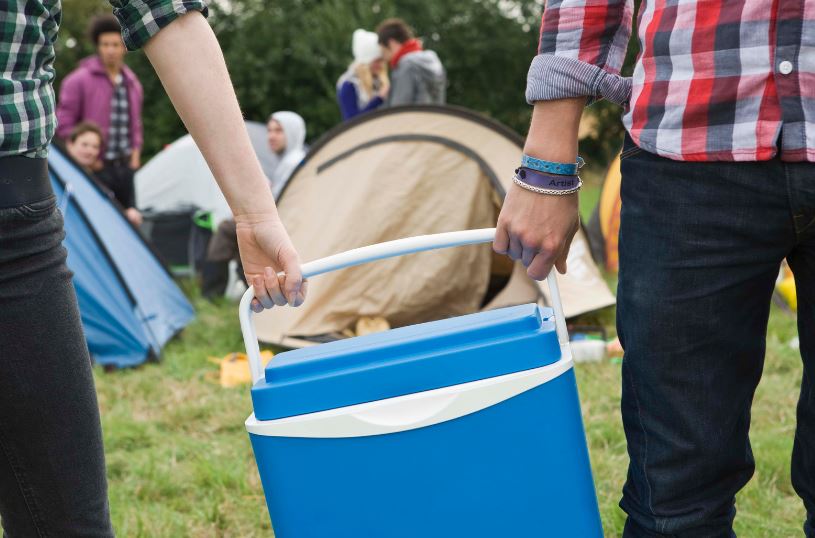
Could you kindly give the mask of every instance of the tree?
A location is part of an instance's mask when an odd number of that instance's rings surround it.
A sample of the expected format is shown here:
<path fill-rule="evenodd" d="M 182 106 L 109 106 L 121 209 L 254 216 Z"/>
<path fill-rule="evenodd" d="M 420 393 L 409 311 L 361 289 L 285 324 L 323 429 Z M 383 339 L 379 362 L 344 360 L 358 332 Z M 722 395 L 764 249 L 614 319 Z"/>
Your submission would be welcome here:
<path fill-rule="evenodd" d="M 537 47 L 541 8 L 537 0 L 470 0 L 455 2 L 429 2 L 425 0 L 233 0 L 210 3 L 210 21 L 221 44 L 246 119 L 263 121 L 275 110 L 293 110 L 305 117 L 310 141 L 341 121 L 335 97 L 336 82 L 351 61 L 350 40 L 354 28 L 374 29 L 381 20 L 398 15 L 410 23 L 426 46 L 438 52 L 449 74 L 448 102 L 486 113 L 521 133 L 526 133 L 532 108 L 524 101 L 526 74 Z M 139 52 L 128 55 L 127 62 L 139 76 L 145 88 L 145 153 L 147 157 L 186 132 L 143 54 Z M 94 52 L 83 33 L 92 15 L 110 10 L 105 0 L 65 0 L 65 15 L 58 46 L 57 61 L 58 79 L 65 75 L 81 57 Z M 597 118 L 597 134 L 585 141 L 581 150 L 595 161 L 607 162 L 619 146 L 622 128 L 619 122 L 619 109 L 607 103 L 598 103 L 587 110 Z"/>
<path fill-rule="evenodd" d="M 537 34 L 529 20 L 537 19 L 535 2 L 526 2 L 514 17 L 504 12 L 497 0 L 460 2 L 429 2 L 422 0 L 383 0 L 376 2 L 357 0 L 279 0 L 272 5 L 262 0 L 242 0 L 229 3 L 230 13 L 220 9 L 213 13 L 212 21 L 224 49 L 237 91 L 247 116 L 262 120 L 272 111 L 280 108 L 295 110 L 304 116 L 312 136 L 323 132 L 341 121 L 335 99 L 336 82 L 350 62 L 350 36 L 355 28 L 373 29 L 386 17 L 401 16 L 412 25 L 427 47 L 438 52 L 448 72 L 450 103 L 483 111 L 519 130 L 525 130 L 530 113 L 523 96 L 526 72 L 535 50 Z"/>

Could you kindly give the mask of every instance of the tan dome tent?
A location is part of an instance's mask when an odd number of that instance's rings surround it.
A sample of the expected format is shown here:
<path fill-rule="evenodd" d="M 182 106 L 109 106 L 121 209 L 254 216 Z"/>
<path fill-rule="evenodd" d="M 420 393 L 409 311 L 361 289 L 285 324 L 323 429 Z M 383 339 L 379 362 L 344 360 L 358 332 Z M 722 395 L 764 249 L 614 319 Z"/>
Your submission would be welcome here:
<path fill-rule="evenodd" d="M 365 245 L 417 235 L 494 226 L 504 193 L 511 183 L 511 173 L 521 160 L 523 140 L 508 128 L 474 112 L 454 107 L 421 106 L 388 109 L 368 114 L 341 125 L 324 135 L 313 147 L 308 157 L 293 175 L 278 201 L 280 214 L 304 262 Z M 392 328 L 509 305 L 545 300 L 542 286 L 527 277 L 523 266 L 493 253 L 489 244 L 416 254 L 373 263 L 313 278 L 309 284 L 308 299 L 302 308 L 275 308 L 256 317 L 257 332 L 261 341 L 289 346 L 306 345 L 302 338 L 334 334 L 355 326 L 362 317 L 384 317 Z M 573 241 L 568 261 L 569 273 L 558 280 L 567 317 L 612 305 L 615 300 L 591 258 L 583 232 Z"/>

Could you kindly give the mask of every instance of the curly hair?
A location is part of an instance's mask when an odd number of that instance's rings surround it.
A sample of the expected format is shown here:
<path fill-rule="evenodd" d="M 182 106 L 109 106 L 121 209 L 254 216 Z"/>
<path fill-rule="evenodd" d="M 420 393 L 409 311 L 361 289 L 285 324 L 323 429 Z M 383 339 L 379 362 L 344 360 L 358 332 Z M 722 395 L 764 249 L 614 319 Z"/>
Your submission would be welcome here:
<path fill-rule="evenodd" d="M 88 38 L 96 45 L 98 45 L 99 35 L 106 33 L 121 33 L 121 27 L 116 17 L 110 14 L 95 16 L 90 22 L 88 29 Z"/>

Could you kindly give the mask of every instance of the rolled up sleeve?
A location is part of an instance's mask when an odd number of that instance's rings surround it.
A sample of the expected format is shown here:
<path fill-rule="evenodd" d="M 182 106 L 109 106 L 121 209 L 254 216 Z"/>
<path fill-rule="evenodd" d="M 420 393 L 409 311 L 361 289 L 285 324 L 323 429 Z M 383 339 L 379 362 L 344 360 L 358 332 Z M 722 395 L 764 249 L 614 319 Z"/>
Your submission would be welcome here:
<path fill-rule="evenodd" d="M 634 8 L 633 0 L 551 0 L 546 3 L 542 19 L 538 54 L 533 60 L 528 74 L 526 96 L 528 102 L 587 96 L 592 100 L 603 97 L 619 104 L 626 102 L 630 94 L 631 82 L 620 75 L 631 31 Z"/>
<path fill-rule="evenodd" d="M 122 36 L 126 46 L 130 50 L 138 50 L 152 37 L 163 28 L 179 17 L 191 11 L 201 12 L 204 16 L 208 15 L 207 4 L 202 0 L 110 0 L 114 13 L 122 27 Z"/>

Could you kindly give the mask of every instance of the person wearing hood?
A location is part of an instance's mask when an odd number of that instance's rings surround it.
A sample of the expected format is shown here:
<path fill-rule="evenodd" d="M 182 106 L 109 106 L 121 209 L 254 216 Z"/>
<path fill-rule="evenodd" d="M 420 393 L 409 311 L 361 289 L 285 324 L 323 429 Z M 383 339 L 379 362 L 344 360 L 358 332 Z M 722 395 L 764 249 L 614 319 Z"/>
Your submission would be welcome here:
<path fill-rule="evenodd" d="M 279 198 L 280 194 L 294 171 L 306 156 L 305 140 L 306 134 L 305 120 L 297 113 L 289 111 L 279 111 L 272 114 L 267 121 L 267 138 L 270 149 L 281 159 L 268 181 L 275 201 Z M 204 297 L 210 299 L 224 296 L 229 280 L 229 263 L 233 260 L 239 261 L 238 274 L 243 279 L 243 269 L 240 265 L 236 223 L 232 218 L 220 223 L 215 233 L 210 240 L 207 250 L 206 261 L 202 269 L 202 293 Z"/>
<path fill-rule="evenodd" d="M 267 124 L 268 141 L 270 148 L 281 158 L 270 180 L 273 194 L 276 200 L 291 175 L 304 158 L 306 154 L 305 146 L 306 130 L 305 120 L 298 114 L 290 111 L 279 111 L 272 114 L 269 118 Z"/>
<path fill-rule="evenodd" d="M 387 19 L 381 23 L 377 29 L 378 41 L 383 53 L 383 57 L 388 61 L 391 71 L 391 91 L 386 105 L 393 106 L 419 104 L 444 104 L 446 100 L 446 72 L 438 56 L 434 51 L 424 50 L 421 41 L 415 38 L 412 30 L 402 19 Z"/>
<path fill-rule="evenodd" d="M 382 56 L 377 34 L 361 29 L 356 29 L 353 34 L 352 42 L 353 62 L 337 82 L 337 98 L 343 120 L 348 120 L 360 114 L 374 110 L 383 105 L 388 96 L 390 85 Z"/>
<path fill-rule="evenodd" d="M 58 124 L 57 136 L 64 140 L 69 138 L 73 129 L 82 122 L 92 122 L 100 127 L 103 135 L 100 151 L 101 161 L 92 168 L 99 178 L 113 193 L 116 200 L 126 209 L 135 209 L 134 171 L 140 167 L 140 158 L 143 141 L 142 119 L 143 89 L 134 72 L 125 65 L 124 60 L 127 50 L 123 41 L 119 21 L 112 15 L 104 15 L 91 20 L 89 34 L 96 48 L 96 54 L 82 60 L 79 67 L 67 75 L 61 84 L 56 112 Z"/>

